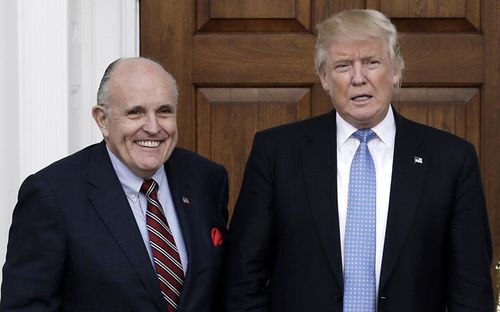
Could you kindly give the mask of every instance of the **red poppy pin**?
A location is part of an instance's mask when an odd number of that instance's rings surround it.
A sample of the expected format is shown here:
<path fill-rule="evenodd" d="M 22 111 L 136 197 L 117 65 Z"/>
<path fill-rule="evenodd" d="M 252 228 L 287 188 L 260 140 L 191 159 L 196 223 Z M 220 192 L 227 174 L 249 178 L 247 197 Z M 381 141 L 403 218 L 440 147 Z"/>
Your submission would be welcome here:
<path fill-rule="evenodd" d="M 220 231 L 215 227 L 213 229 L 212 227 L 211 233 L 212 243 L 214 247 L 218 247 L 222 245 L 224 239 Z"/>

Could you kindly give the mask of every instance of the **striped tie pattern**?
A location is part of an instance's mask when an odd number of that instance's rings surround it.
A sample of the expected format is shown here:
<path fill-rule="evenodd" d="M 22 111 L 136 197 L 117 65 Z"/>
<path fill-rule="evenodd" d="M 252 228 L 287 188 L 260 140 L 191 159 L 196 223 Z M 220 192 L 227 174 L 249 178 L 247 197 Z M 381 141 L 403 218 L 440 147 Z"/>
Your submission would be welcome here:
<path fill-rule="evenodd" d="M 374 163 L 368 148 L 367 143 L 377 135 L 370 129 L 359 129 L 352 135 L 359 140 L 360 144 L 355 154 L 351 165 L 349 183 L 347 216 L 345 234 L 344 269 L 344 312 L 375 312 L 376 300 L 375 265 L 376 233 L 376 176 Z"/>
<path fill-rule="evenodd" d="M 151 249 L 153 255 L 155 268 L 160 284 L 160 289 L 164 298 L 167 303 L 167 311 L 170 312 L 176 311 L 184 281 L 184 275 L 180 258 L 176 245 L 167 221 L 157 197 L 158 189 L 158 184 L 152 179 L 148 179 L 143 184 L 140 191 L 146 195 L 147 199 L 147 205 L 146 220 Z"/>

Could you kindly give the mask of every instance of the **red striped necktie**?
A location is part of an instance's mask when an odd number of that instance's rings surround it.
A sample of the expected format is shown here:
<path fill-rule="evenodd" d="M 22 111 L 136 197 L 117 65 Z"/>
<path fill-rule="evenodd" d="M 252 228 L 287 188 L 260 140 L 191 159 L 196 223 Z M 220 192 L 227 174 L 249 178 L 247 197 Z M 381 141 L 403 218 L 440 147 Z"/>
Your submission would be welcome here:
<path fill-rule="evenodd" d="M 175 241 L 161 206 L 157 198 L 158 188 L 158 184 L 152 179 L 147 179 L 143 184 L 140 191 L 146 195 L 147 199 L 147 205 L 146 220 L 151 249 L 153 255 L 155 268 L 160 284 L 160 290 L 167 303 L 167 312 L 177 311 L 177 306 L 179 301 L 184 279 L 184 275 L 180 258 Z"/>

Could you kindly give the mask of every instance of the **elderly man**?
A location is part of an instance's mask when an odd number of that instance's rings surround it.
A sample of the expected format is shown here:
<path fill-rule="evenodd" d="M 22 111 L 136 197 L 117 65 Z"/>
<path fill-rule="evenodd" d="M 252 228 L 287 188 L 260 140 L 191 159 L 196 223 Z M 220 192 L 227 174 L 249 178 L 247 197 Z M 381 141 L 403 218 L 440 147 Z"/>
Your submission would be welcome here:
<path fill-rule="evenodd" d="M 174 78 L 155 62 L 141 57 L 115 60 L 106 70 L 98 90 L 98 104 L 92 110 L 93 116 L 104 137 L 104 141 L 86 148 L 28 177 L 21 187 L 11 226 L 6 262 L 4 266 L 0 311 L 158 311 L 220 311 L 217 302 L 222 266 L 222 246 L 227 218 L 227 172 L 223 167 L 186 150 L 175 147 L 178 137 L 176 119 L 178 93 Z"/>
<path fill-rule="evenodd" d="M 492 249 L 486 209 L 477 157 L 471 144 L 451 134 L 407 120 L 391 108 L 391 100 L 400 83 L 404 64 L 399 50 L 396 28 L 382 13 L 371 10 L 352 10 L 339 13 L 319 24 L 315 56 L 316 68 L 324 90 L 328 93 L 334 108 L 333 112 L 311 119 L 257 133 L 247 164 L 242 187 L 230 227 L 225 295 L 225 311 L 287 311 L 425 312 L 493 311 L 493 300 L 490 270 Z"/>

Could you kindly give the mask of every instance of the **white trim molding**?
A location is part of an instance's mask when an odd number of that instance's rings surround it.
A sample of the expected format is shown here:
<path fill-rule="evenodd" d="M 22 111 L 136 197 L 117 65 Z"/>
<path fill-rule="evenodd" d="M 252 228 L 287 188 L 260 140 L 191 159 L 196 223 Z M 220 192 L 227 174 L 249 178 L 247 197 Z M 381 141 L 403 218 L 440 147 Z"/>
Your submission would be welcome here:
<path fill-rule="evenodd" d="M 68 112 L 67 106 L 68 96 L 67 80 L 68 74 L 67 5 L 66 0 L 39 1 L 35 0 L 18 0 L 18 9 L 19 89 L 19 100 L 20 174 L 22 178 L 54 161 L 54 159 L 66 156 L 68 149 L 68 134 L 67 130 Z"/>
<path fill-rule="evenodd" d="M 87 145 L 101 140 L 101 135 L 90 116 L 91 108 L 95 104 L 98 85 L 106 66 L 114 60 L 120 57 L 139 56 L 139 0 L 74 0 L 69 3 L 70 18 L 69 22 L 70 32 L 69 50 L 70 64 L 69 88 L 70 92 L 69 123 L 69 151 L 74 152 Z"/>
<path fill-rule="evenodd" d="M 99 81 L 107 65 L 118 57 L 139 56 L 139 0 L 19 0 L 15 1 L 0 1 L 0 87 L 0 101 L 3 113 L 0 118 L 0 137 L 4 147 L 0 156 L 0 197 L 2 201 L 0 212 L 0 266 L 4 263 L 8 232 L 19 186 L 26 176 L 65 156 L 90 144 L 101 140 L 101 136 L 91 117 L 91 108 L 95 103 L 95 96 Z"/>
<path fill-rule="evenodd" d="M 0 199 L 2 199 L 0 213 L 0 261 L 3 265 L 5 250 L 12 211 L 16 201 L 16 197 L 20 180 L 20 167 L 19 152 L 21 143 L 19 141 L 19 102 L 18 81 L 19 75 L 18 66 L 17 3 L 14 1 L 0 1 L 0 45 L 0 106 L 3 113 L 0 116 L 0 142 L 2 142 L 2 151 L 0 155 Z"/>

